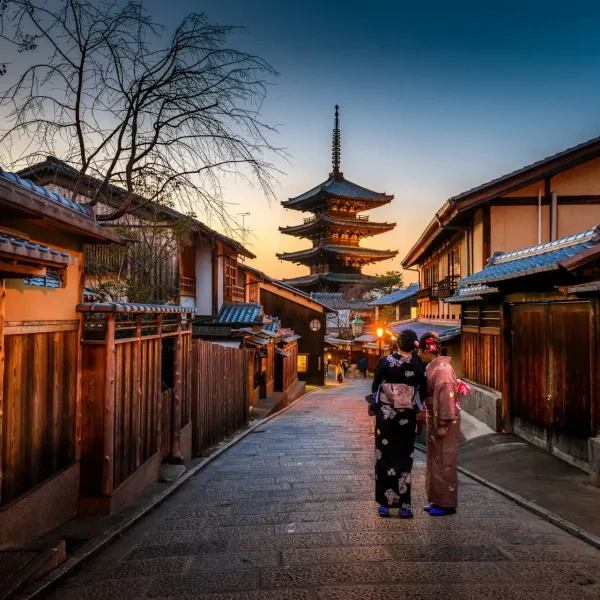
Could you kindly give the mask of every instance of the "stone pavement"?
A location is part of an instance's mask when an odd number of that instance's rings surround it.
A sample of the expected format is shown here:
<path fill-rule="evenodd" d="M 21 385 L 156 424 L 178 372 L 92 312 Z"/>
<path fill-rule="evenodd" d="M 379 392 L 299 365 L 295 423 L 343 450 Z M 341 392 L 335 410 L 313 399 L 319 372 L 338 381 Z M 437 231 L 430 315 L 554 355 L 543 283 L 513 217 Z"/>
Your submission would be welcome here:
<path fill-rule="evenodd" d="M 373 497 L 373 441 L 363 398 L 370 382 L 352 380 L 340 387 L 330 386 L 301 400 L 295 407 L 259 428 L 209 466 L 170 499 L 48 596 L 57 600 L 137 600 L 143 598 L 214 600 L 431 600 L 573 600 L 600 599 L 600 552 L 545 522 L 471 480 L 461 477 L 459 514 L 437 520 L 418 510 L 412 522 L 378 518 Z M 416 510 L 423 504 L 424 464 L 418 452 L 413 485 Z"/>

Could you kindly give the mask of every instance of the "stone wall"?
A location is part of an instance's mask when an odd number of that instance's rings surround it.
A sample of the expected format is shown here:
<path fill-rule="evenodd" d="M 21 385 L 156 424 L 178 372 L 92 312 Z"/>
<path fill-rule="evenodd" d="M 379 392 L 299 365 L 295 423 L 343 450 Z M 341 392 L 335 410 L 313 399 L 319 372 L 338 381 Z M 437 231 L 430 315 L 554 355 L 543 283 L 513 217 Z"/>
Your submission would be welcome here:
<path fill-rule="evenodd" d="M 461 397 L 461 406 L 462 410 L 484 423 L 496 432 L 502 431 L 501 395 L 499 391 L 484 387 L 467 380 L 471 390 L 467 397 Z"/>

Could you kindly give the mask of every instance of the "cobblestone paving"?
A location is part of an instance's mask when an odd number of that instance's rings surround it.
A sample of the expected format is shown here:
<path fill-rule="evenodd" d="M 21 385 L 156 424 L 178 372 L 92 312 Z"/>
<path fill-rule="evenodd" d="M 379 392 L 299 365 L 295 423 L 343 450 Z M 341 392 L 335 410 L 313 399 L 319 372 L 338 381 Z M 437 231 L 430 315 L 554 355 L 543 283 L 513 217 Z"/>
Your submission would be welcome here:
<path fill-rule="evenodd" d="M 327 388 L 309 396 L 280 417 L 260 427 L 198 475 L 179 492 L 47 597 L 57 600 L 136 600 L 140 598 L 214 600 L 546 600 L 600 600 L 600 553 L 467 478 L 461 478 L 459 514 L 438 520 L 423 513 L 424 458 L 418 455 L 413 479 L 415 518 L 411 521 L 379 519 L 373 499 L 373 442 L 364 401 L 366 381 Z"/>

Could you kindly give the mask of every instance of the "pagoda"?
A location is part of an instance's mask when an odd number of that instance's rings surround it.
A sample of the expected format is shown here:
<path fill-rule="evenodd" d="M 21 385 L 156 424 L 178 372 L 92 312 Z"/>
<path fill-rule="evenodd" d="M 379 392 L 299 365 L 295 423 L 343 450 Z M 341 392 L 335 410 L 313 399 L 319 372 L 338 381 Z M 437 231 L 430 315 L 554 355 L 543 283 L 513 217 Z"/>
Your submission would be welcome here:
<path fill-rule="evenodd" d="M 392 230 L 396 223 L 371 222 L 368 216 L 361 214 L 368 210 L 391 203 L 393 195 L 375 192 L 346 180 L 340 170 L 341 139 L 339 124 L 339 108 L 336 104 L 332 156 L 333 170 L 326 181 L 301 195 L 281 203 L 285 208 L 312 213 L 302 224 L 279 228 L 282 233 L 309 239 L 312 243 L 312 248 L 295 252 L 277 254 L 278 258 L 307 266 L 310 270 L 310 275 L 283 280 L 288 285 L 308 291 L 336 291 L 344 285 L 375 281 L 374 277 L 362 274 L 362 267 L 367 264 L 392 258 L 397 255 L 397 251 L 371 249 L 360 246 L 360 241 L 365 238 Z"/>

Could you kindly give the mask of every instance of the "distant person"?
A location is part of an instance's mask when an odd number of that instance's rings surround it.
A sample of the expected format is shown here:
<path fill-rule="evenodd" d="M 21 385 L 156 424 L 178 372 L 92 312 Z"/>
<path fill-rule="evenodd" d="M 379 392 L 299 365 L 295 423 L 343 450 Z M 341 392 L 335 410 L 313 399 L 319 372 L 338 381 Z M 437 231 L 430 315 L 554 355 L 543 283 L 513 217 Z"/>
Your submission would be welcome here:
<path fill-rule="evenodd" d="M 427 365 L 426 371 L 427 381 L 427 395 L 425 400 L 427 437 L 426 450 L 426 492 L 428 503 L 424 508 L 431 516 L 442 516 L 456 513 L 458 480 L 457 471 L 457 459 L 460 430 L 460 414 L 458 406 L 458 382 L 449 357 L 441 356 L 441 341 L 436 333 L 426 333 L 419 339 L 419 353 L 421 358 Z"/>
<path fill-rule="evenodd" d="M 342 366 L 343 370 L 344 380 L 347 376 L 347 372 L 349 368 L 348 362 L 345 360 L 342 361 Z"/>
<path fill-rule="evenodd" d="M 382 517 L 390 517 L 390 510 L 400 518 L 412 518 L 414 514 L 411 509 L 411 489 L 414 446 L 416 434 L 417 415 L 422 409 L 420 395 L 426 396 L 425 364 L 419 357 L 416 350 L 417 336 L 413 330 L 404 330 L 400 335 L 391 355 L 383 357 L 376 367 L 372 387 L 373 394 L 379 393 L 379 401 L 375 406 L 376 431 L 375 440 L 376 466 L 375 497 L 380 506 L 378 514 Z"/>
<path fill-rule="evenodd" d="M 363 377 L 366 378 L 367 376 L 367 367 L 368 365 L 366 356 L 362 356 L 358 364 L 359 370 L 363 373 Z"/>
<path fill-rule="evenodd" d="M 343 369 L 340 363 L 336 367 L 336 375 L 338 383 L 338 384 L 342 384 L 344 379 L 343 370 Z"/>

